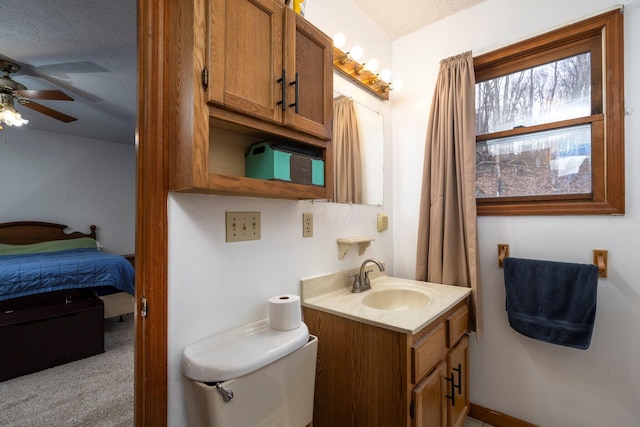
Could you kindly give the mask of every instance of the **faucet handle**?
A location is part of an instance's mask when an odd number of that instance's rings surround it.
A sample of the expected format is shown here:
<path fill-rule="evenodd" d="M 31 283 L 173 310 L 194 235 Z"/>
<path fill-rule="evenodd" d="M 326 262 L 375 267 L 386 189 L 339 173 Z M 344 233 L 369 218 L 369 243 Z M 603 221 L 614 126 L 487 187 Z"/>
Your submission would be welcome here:
<path fill-rule="evenodd" d="M 364 280 L 364 285 L 370 287 L 370 282 L 369 273 L 373 272 L 374 271 L 372 268 L 371 270 L 367 270 L 365 271 Z"/>
<path fill-rule="evenodd" d="M 349 275 L 350 278 L 354 278 L 352 289 L 352 293 L 357 293 L 361 292 L 361 283 L 360 274 L 357 273 Z"/>

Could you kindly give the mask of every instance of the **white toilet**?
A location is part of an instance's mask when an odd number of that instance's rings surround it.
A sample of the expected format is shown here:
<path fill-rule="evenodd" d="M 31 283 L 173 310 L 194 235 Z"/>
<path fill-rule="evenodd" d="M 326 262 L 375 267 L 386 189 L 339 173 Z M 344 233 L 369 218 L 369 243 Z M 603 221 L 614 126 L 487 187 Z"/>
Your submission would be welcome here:
<path fill-rule="evenodd" d="M 191 427 L 207 426 L 214 427 L 300 427 L 309 425 L 312 421 L 317 349 L 318 339 L 310 334 L 304 322 L 299 328 L 287 331 L 272 330 L 267 319 L 219 334 L 187 346 L 184 350 L 182 358 L 182 369 L 188 420 Z"/>

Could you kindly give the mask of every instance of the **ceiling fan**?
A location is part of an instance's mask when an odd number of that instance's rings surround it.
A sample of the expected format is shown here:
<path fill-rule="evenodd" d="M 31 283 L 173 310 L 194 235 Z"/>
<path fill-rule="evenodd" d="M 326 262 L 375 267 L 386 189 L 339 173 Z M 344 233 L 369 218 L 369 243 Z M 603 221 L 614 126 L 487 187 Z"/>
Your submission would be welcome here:
<path fill-rule="evenodd" d="M 0 59 L 0 70 L 3 74 L 0 78 L 0 124 L 4 123 L 10 126 L 26 124 L 28 120 L 22 119 L 20 113 L 16 112 L 13 106 L 14 99 L 24 106 L 58 120 L 67 123 L 77 120 L 78 119 L 32 101 L 32 99 L 50 100 L 73 101 L 73 98 L 58 90 L 30 90 L 10 77 L 10 74 L 18 71 L 20 66 L 10 61 Z"/>

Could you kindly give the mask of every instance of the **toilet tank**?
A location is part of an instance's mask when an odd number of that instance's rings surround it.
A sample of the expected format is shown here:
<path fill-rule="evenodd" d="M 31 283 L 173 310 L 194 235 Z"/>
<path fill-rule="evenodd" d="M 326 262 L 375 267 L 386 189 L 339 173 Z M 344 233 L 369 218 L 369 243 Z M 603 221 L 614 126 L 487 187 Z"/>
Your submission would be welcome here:
<path fill-rule="evenodd" d="M 199 342 L 184 349 L 182 361 L 183 379 L 189 426 L 232 427 L 240 426 L 273 427 L 301 427 L 309 425 L 312 420 L 318 338 L 309 334 L 306 325 L 291 331 L 277 331 L 270 328 L 267 320 L 232 330 Z"/>

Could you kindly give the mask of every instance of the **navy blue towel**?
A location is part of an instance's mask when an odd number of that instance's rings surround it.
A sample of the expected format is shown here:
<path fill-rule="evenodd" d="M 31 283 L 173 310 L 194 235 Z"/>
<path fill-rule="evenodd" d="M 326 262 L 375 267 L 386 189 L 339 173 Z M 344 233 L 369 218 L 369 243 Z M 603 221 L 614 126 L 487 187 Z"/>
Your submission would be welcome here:
<path fill-rule="evenodd" d="M 583 349 L 587 349 L 590 344 L 595 317 L 598 274 L 597 266 L 589 264 L 579 264 L 511 258 L 505 258 L 503 263 L 506 294 L 506 305 L 510 326 L 520 333 L 531 338 L 555 344 Z"/>

